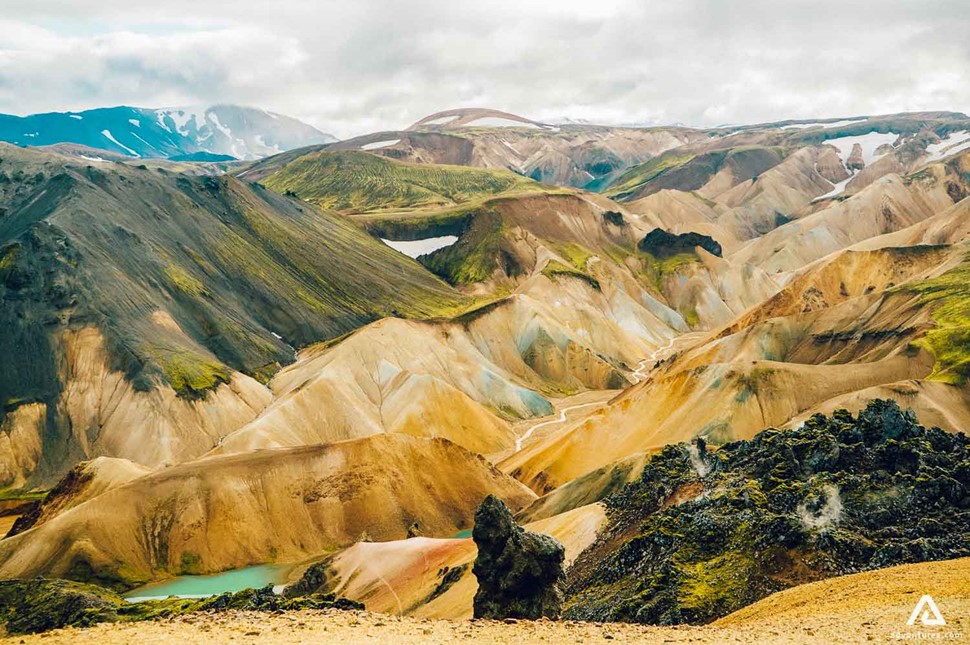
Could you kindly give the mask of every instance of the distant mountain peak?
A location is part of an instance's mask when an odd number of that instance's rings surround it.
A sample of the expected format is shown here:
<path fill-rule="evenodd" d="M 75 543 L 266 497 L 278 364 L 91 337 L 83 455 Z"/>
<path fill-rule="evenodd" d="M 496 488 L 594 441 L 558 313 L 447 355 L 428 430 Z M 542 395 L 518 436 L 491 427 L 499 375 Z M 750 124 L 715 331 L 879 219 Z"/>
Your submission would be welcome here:
<path fill-rule="evenodd" d="M 0 115 L 0 140 L 24 146 L 44 146 L 60 144 L 76 144 L 118 153 L 130 157 L 166 158 L 200 154 L 230 156 L 239 159 L 256 159 L 299 147 L 336 141 L 334 137 L 296 119 L 257 108 L 223 104 L 208 106 L 186 106 L 152 109 L 121 106 L 74 112 L 36 114 L 23 117 Z"/>

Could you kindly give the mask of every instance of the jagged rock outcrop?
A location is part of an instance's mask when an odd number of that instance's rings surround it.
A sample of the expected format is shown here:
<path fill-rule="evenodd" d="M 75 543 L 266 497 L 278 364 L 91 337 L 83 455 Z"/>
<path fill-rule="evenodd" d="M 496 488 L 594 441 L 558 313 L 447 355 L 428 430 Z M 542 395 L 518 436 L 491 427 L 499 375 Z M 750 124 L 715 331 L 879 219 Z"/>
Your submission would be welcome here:
<path fill-rule="evenodd" d="M 667 257 L 681 253 L 693 253 L 698 246 L 718 257 L 722 256 L 722 247 L 718 242 L 709 236 L 693 232 L 674 234 L 659 228 L 656 228 L 646 235 L 638 244 L 639 250 L 649 253 L 657 257 Z"/>
<path fill-rule="evenodd" d="M 902 564 L 970 556 L 970 438 L 918 425 L 912 412 L 901 410 L 894 401 L 875 400 L 856 417 L 841 409 L 827 417 L 818 413 L 795 430 L 766 429 L 750 441 L 731 442 L 712 452 L 696 445 L 670 445 L 647 464 L 640 479 L 606 500 L 611 524 L 571 567 L 564 615 L 571 619 L 629 621 L 657 624 L 706 623 L 785 588 L 830 577 Z"/>
<path fill-rule="evenodd" d="M 530 532 L 516 524 L 508 507 L 494 495 L 488 495 L 476 511 L 473 538 L 478 548 L 478 555 L 473 568 L 479 587 L 474 599 L 474 618 L 513 618 L 536 619 L 541 617 L 558 618 L 561 612 L 562 588 L 565 581 L 563 566 L 565 554 L 563 546 L 551 536 Z"/>

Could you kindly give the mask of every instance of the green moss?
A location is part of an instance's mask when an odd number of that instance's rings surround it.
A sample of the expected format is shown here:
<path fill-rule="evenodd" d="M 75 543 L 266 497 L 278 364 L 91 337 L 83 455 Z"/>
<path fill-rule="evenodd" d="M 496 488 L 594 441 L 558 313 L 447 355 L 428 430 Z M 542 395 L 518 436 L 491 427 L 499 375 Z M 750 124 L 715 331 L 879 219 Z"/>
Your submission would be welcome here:
<path fill-rule="evenodd" d="M 47 496 L 47 491 L 42 491 L 19 489 L 6 488 L 0 490 L 0 502 L 5 501 L 37 501 L 42 500 Z"/>
<path fill-rule="evenodd" d="M 351 151 L 321 151 L 299 157 L 264 180 L 266 186 L 280 193 L 290 192 L 320 207 L 350 213 L 357 213 L 448 206 L 510 191 L 539 188 L 538 184 L 513 172 L 455 166 L 404 163 L 363 152 Z"/>
<path fill-rule="evenodd" d="M 685 321 L 689 326 L 693 328 L 697 326 L 700 322 L 700 317 L 695 307 L 691 307 L 682 313 Z"/>
<path fill-rule="evenodd" d="M 455 207 L 431 210 L 388 213 L 369 213 L 354 215 L 349 218 L 361 225 L 374 236 L 387 239 L 398 240 L 420 239 L 448 235 L 459 235 L 468 228 L 474 215 L 483 207 L 482 201 L 476 201 Z"/>
<path fill-rule="evenodd" d="M 189 551 L 186 551 L 181 554 L 179 571 L 179 575 L 198 575 L 205 572 L 202 566 L 202 560 L 199 555 Z"/>
<path fill-rule="evenodd" d="M 898 288 L 919 295 L 920 302 L 931 307 L 933 320 L 936 326 L 916 343 L 932 352 L 937 361 L 930 379 L 956 384 L 965 383 L 970 376 L 970 257 L 960 265 L 938 277 Z"/>
<path fill-rule="evenodd" d="M 497 269 L 502 268 L 515 273 L 515 267 L 500 267 L 499 262 L 502 258 L 502 248 L 507 227 L 495 213 L 486 212 L 477 217 L 474 227 L 454 244 L 422 258 L 422 262 L 431 270 L 443 277 L 452 284 L 465 285 L 487 281 L 491 278 Z"/>
<path fill-rule="evenodd" d="M 646 283 L 654 287 L 658 293 L 663 293 L 666 280 L 669 276 L 676 274 L 682 269 L 698 263 L 700 258 L 694 253 L 680 253 L 665 257 L 659 258 L 650 253 L 640 251 L 639 256 L 641 263 L 641 270 Z"/>
<path fill-rule="evenodd" d="M 167 383 L 183 398 L 199 398 L 220 385 L 229 383 L 231 378 L 230 370 L 222 364 L 190 350 L 165 348 L 154 346 L 146 350 L 161 370 Z"/>
<path fill-rule="evenodd" d="M 748 573 L 757 568 L 751 556 L 742 551 L 732 550 L 700 562 L 678 564 L 677 569 L 681 577 L 678 593 L 678 598 L 684 610 L 691 611 L 704 615 L 723 615 L 743 605 L 743 599 L 746 594 Z"/>
<path fill-rule="evenodd" d="M 554 247 L 557 253 L 570 263 L 576 269 L 580 271 L 585 271 L 588 260 L 595 254 L 587 248 L 576 243 L 569 243 L 567 244 L 555 244 Z"/>
<path fill-rule="evenodd" d="M 0 249 L 0 274 L 14 266 L 15 263 L 20 250 L 19 244 L 9 244 Z"/>
<path fill-rule="evenodd" d="M 694 159 L 695 155 L 691 154 L 684 154 L 671 153 L 658 156 L 642 164 L 632 167 L 623 174 L 606 193 L 610 197 L 619 198 L 630 192 L 639 186 L 652 180 L 672 169 L 680 167 Z"/>
<path fill-rule="evenodd" d="M 555 260 L 550 260 L 541 271 L 542 275 L 554 280 L 557 276 L 564 276 L 577 278 L 583 280 L 596 289 L 600 289 L 600 284 L 596 279 L 584 272 Z"/>
<path fill-rule="evenodd" d="M 181 267 L 173 264 L 170 264 L 165 267 L 165 274 L 172 286 L 178 291 L 184 294 L 192 296 L 196 296 L 208 295 L 208 292 L 200 281 L 191 275 Z"/>

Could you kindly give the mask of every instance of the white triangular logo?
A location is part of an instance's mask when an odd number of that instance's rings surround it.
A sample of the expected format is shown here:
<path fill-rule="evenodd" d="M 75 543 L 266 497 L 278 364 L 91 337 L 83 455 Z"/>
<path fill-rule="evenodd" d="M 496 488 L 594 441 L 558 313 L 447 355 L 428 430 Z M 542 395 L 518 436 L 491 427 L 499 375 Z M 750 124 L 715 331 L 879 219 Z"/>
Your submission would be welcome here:
<path fill-rule="evenodd" d="M 906 625 L 914 625 L 918 619 L 923 626 L 941 626 L 946 625 L 946 622 L 941 614 L 934 601 L 930 595 L 923 595 L 914 609 Z"/>

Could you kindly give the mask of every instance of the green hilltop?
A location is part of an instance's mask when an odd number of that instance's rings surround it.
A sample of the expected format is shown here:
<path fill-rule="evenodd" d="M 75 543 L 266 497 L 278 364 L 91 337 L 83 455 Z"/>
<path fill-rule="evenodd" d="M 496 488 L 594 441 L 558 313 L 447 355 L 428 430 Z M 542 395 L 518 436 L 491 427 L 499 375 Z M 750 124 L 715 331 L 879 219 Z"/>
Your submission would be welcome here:
<path fill-rule="evenodd" d="M 380 211 L 407 210 L 449 207 L 513 191 L 543 190 L 541 185 L 527 178 L 509 171 L 444 165 L 404 163 L 364 152 L 321 150 L 297 158 L 261 181 L 266 187 L 281 193 L 290 193 L 317 206 L 350 214 Z"/>

